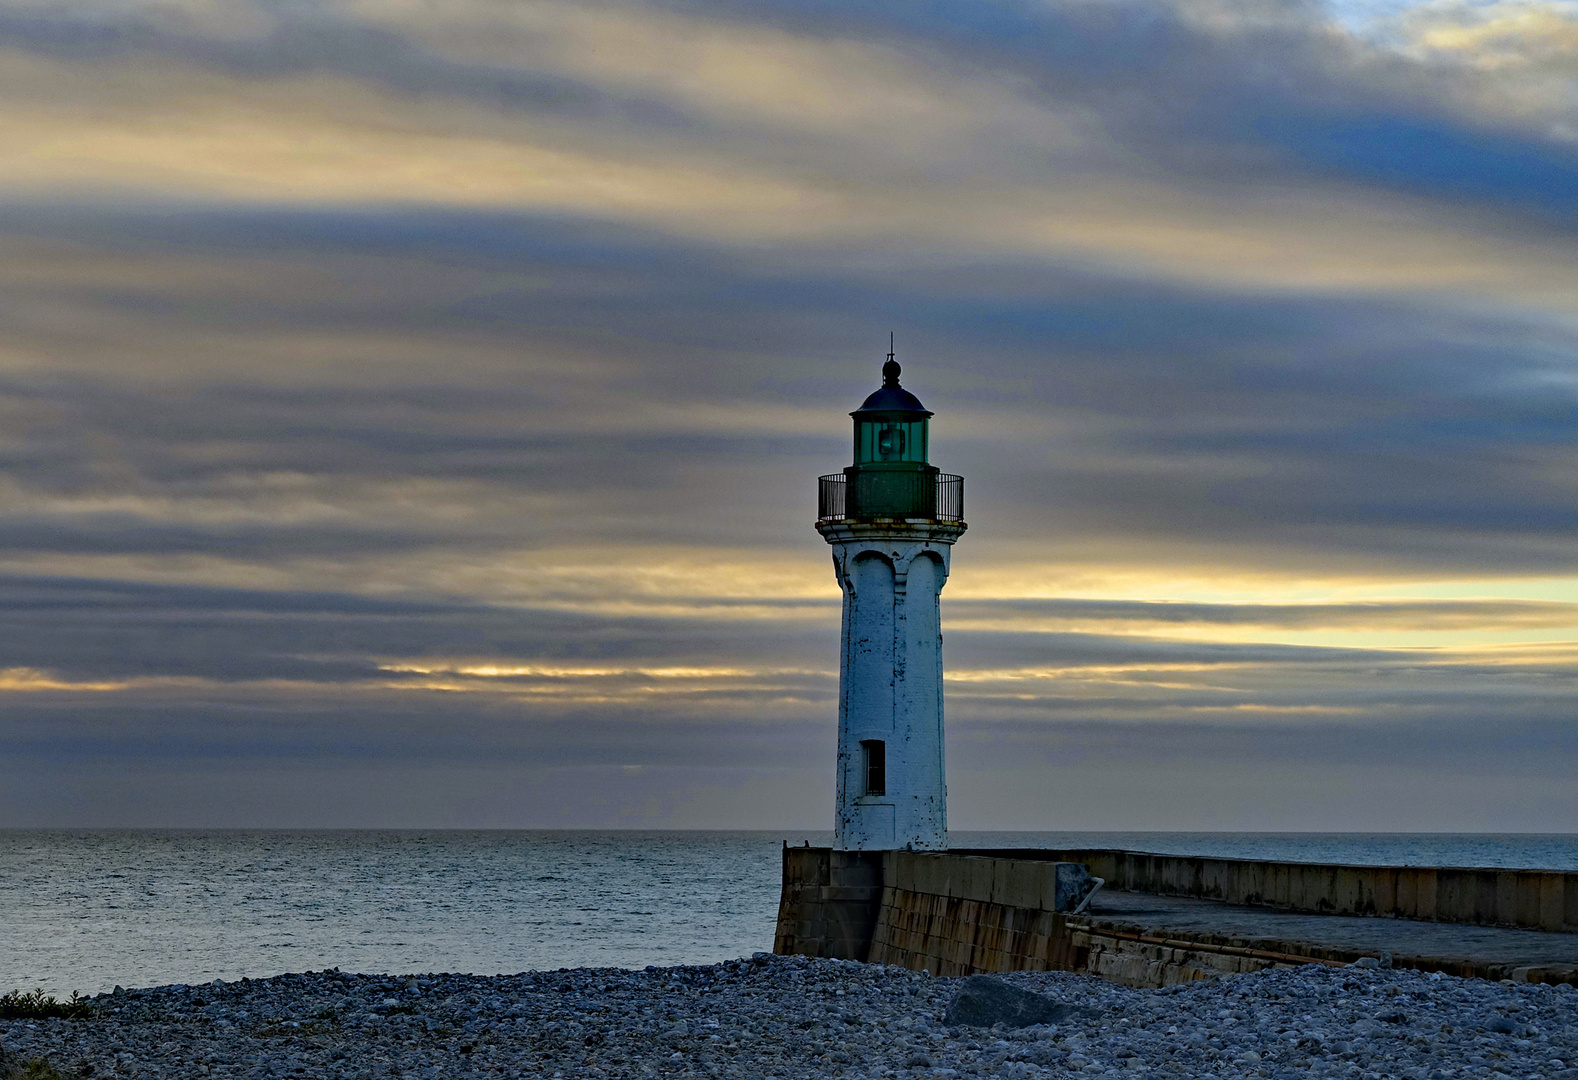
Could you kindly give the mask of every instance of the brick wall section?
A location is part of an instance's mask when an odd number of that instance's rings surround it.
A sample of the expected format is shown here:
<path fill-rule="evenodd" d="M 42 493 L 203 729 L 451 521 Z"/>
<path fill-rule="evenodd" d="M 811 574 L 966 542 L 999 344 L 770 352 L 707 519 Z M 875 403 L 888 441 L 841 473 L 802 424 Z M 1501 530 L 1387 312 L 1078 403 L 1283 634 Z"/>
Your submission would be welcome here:
<path fill-rule="evenodd" d="M 1066 954 L 1069 938 L 1058 909 L 1058 865 L 1045 861 L 897 852 L 884 854 L 884 888 L 868 957 L 873 963 L 890 963 L 943 976 L 996 971 L 1067 969 L 1074 959 Z"/>
<path fill-rule="evenodd" d="M 1159 939 L 1151 932 L 1110 919 L 1070 918 L 1068 924 L 1073 969 L 1132 986 L 1157 987 L 1220 975 L 1296 966 L 1307 961 L 1344 965 L 1370 953 L 1289 940 L 1247 941 L 1222 935 L 1197 932 L 1171 932 L 1168 939 Z M 1578 984 L 1578 968 L 1564 964 L 1520 966 L 1473 959 L 1395 954 L 1392 961 L 1396 967 L 1492 980 L 1509 979 L 1517 982 Z"/>
<path fill-rule="evenodd" d="M 846 852 L 821 848 L 783 848 L 783 872 L 779 913 L 773 950 L 778 954 L 861 960 L 866 960 L 883 891 L 882 853 Z"/>
<path fill-rule="evenodd" d="M 1063 958 L 1069 939 L 1061 914 L 896 889 L 885 889 L 869 955 L 870 962 L 891 964 L 948 976 L 1020 970 L 1068 970 L 1073 957 Z"/>
<path fill-rule="evenodd" d="M 783 849 L 783 879 L 774 948 L 777 953 L 895 963 L 940 974 L 982 970 L 1044 969 L 1065 962 L 1054 958 L 1054 941 L 1067 940 L 1058 915 L 1058 868 L 1043 859 L 1024 860 L 908 852 L 864 853 L 805 847 Z"/>
<path fill-rule="evenodd" d="M 1156 988 L 1231 974 L 1251 973 L 1271 967 L 1292 967 L 1292 963 L 1280 963 L 1242 955 L 1189 947 L 1138 942 L 1103 934 L 1086 926 L 1071 927 L 1070 951 L 1079 959 L 1076 970 L 1124 985 L 1143 988 Z"/>
<path fill-rule="evenodd" d="M 1293 957 L 1254 956 L 1249 950 L 1222 944 L 1142 941 L 1121 936 L 1133 928 L 1117 928 L 1115 934 L 1088 917 L 1058 912 L 1057 864 L 1048 860 L 891 852 L 883 860 L 884 889 L 867 959 L 874 963 L 889 963 L 942 976 L 1025 970 L 1061 970 L 1086 972 L 1128 985 L 1153 987 L 1298 963 Z"/>

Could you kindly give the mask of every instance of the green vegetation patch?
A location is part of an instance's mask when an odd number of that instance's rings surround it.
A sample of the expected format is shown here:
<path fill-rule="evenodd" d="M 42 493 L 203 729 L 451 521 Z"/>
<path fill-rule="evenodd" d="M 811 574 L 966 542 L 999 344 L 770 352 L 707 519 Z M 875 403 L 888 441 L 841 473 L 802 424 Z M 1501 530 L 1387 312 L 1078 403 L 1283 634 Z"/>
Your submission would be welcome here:
<path fill-rule="evenodd" d="M 62 1002 L 40 990 L 28 992 L 14 990 L 0 997 L 0 1020 L 64 1018 L 68 1019 L 85 1018 L 93 1015 L 94 1010 L 91 1004 L 74 991 L 68 1001 Z"/>
<path fill-rule="evenodd" d="M 0 1076 L 7 1080 L 70 1080 L 67 1076 L 59 1071 L 45 1059 L 40 1056 L 28 1059 L 9 1062 L 0 1066 Z"/>

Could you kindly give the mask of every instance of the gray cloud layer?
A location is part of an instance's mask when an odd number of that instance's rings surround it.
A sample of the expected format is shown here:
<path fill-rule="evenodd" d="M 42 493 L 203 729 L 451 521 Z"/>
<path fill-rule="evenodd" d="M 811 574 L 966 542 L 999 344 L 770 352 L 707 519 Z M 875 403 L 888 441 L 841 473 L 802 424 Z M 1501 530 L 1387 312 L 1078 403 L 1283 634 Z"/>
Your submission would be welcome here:
<path fill-rule="evenodd" d="M 847 412 L 871 387 L 885 331 L 896 328 L 907 381 L 935 411 L 935 460 L 968 476 L 970 521 L 945 603 L 959 825 L 1430 826 L 1383 789 L 1414 792 L 1445 827 L 1578 828 L 1578 803 L 1550 792 L 1571 756 L 1576 472 L 1573 228 L 1578 172 L 1570 13 L 1539 7 L 1534 38 L 1487 9 L 1419 8 L 1362 37 L 1305 4 L 511 4 L 458 0 L 434 9 L 381 0 L 321 6 L 194 0 L 180 5 L 0 4 L 0 323 L 0 742 L 17 767 L 0 786 L 0 822 L 821 825 L 829 784 L 838 602 L 810 521 L 815 476 L 845 464 Z"/>

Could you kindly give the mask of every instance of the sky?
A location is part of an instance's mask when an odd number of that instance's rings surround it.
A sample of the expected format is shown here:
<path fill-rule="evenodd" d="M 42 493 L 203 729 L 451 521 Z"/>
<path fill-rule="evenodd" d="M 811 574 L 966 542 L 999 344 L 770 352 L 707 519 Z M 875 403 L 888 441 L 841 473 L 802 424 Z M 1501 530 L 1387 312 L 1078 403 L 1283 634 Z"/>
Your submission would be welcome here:
<path fill-rule="evenodd" d="M 0 826 L 831 828 L 840 598 L 815 520 L 817 476 L 849 464 L 849 413 L 876 384 L 891 330 L 908 387 L 932 410 L 932 463 L 965 476 L 967 521 L 943 598 L 950 821 L 953 828 L 1578 832 L 1578 2 L 1202 0 L 0 0 Z"/>

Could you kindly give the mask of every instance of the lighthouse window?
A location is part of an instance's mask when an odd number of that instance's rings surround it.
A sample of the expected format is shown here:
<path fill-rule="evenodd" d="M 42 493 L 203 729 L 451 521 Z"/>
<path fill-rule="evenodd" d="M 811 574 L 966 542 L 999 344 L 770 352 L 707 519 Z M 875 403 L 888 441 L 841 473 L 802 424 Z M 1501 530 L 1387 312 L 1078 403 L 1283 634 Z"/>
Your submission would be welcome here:
<path fill-rule="evenodd" d="M 857 419 L 855 426 L 855 465 L 882 462 L 905 462 L 925 464 L 927 456 L 927 420 L 905 421 L 884 418 L 880 419 Z"/>
<path fill-rule="evenodd" d="M 861 744 L 864 781 L 864 796 L 880 796 L 886 794 L 885 769 L 885 743 L 880 740 L 863 740 Z"/>
<path fill-rule="evenodd" d="M 882 429 L 878 438 L 878 448 L 879 454 L 884 460 L 898 457 L 903 454 L 905 439 L 904 431 L 899 425 L 891 424 Z"/>

